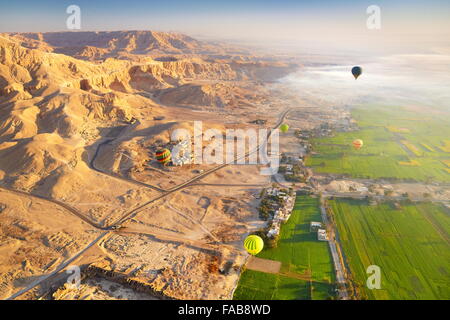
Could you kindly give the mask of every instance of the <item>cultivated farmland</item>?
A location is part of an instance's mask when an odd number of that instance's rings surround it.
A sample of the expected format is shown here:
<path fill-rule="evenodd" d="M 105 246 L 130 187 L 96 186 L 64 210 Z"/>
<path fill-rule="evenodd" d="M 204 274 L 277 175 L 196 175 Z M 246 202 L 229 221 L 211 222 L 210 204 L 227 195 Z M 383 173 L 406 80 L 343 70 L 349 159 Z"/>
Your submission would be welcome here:
<path fill-rule="evenodd" d="M 239 285 L 234 294 L 234 299 L 239 300 L 310 300 L 310 295 L 309 282 L 304 280 L 296 279 L 277 274 L 273 274 L 250 270 L 247 270 L 243 272 L 239 281 Z"/>
<path fill-rule="evenodd" d="M 401 208 L 396 207 L 389 203 L 381 204 L 377 206 L 369 206 L 365 201 L 351 200 L 329 200 L 335 219 L 346 258 L 361 298 L 372 299 L 450 299 L 450 247 L 449 243 L 450 221 L 450 211 L 442 206 L 429 203 L 413 204 L 402 203 Z M 367 277 L 366 270 L 369 265 L 378 265 L 381 269 L 381 290 L 369 290 L 366 285 Z"/>
<path fill-rule="evenodd" d="M 360 130 L 349 132 L 339 133 L 332 137 L 313 139 L 313 149 L 318 154 L 308 157 L 306 165 L 313 167 L 315 172 L 324 173 L 344 174 L 357 178 L 388 178 L 401 180 L 450 182 L 450 175 L 445 163 L 450 157 L 449 149 L 450 123 L 450 116 L 427 114 L 417 116 L 417 112 L 410 112 L 404 109 L 374 106 L 368 106 L 352 110 L 352 115 L 357 122 Z M 351 145 L 353 140 L 358 138 L 364 140 L 364 147 L 358 150 L 354 150 Z"/>
<path fill-rule="evenodd" d="M 243 271 L 234 299 L 315 299 L 321 300 L 327 299 L 334 295 L 334 270 L 327 242 L 317 241 L 317 232 L 310 232 L 310 221 L 321 221 L 319 199 L 306 196 L 297 196 L 293 212 L 287 223 L 282 226 L 277 248 L 263 250 L 257 257 L 273 260 L 280 261 L 282 265 L 279 274 L 271 274 L 250 270 Z"/>

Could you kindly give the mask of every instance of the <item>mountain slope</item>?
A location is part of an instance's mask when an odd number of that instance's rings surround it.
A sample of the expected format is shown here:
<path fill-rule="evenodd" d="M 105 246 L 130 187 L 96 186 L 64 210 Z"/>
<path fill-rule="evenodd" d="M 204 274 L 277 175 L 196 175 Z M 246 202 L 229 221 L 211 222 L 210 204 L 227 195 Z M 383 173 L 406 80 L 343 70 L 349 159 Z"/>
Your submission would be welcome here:
<path fill-rule="evenodd" d="M 201 42 L 183 34 L 167 32 L 145 31 L 111 31 L 109 32 L 61 32 L 39 33 L 10 33 L 8 35 L 20 41 L 21 45 L 27 48 L 37 49 L 49 52 L 61 53 L 75 57 L 79 59 L 92 60 L 104 59 L 110 57 L 126 57 L 130 55 L 148 55 L 175 54 L 210 53 L 218 52 L 217 47 Z"/>
<path fill-rule="evenodd" d="M 174 107 L 202 110 L 255 108 L 255 104 L 265 101 L 265 93 L 262 89 L 261 80 L 273 80 L 291 69 L 290 65 L 281 63 L 216 60 L 203 55 L 210 49 L 209 45 L 186 36 L 178 34 L 141 31 L 121 32 L 79 32 L 0 34 L 0 183 L 5 183 L 19 189 L 30 190 L 45 185 L 51 175 L 54 187 L 67 174 L 86 169 L 86 158 L 82 158 L 87 148 L 101 138 L 104 131 L 130 123 L 132 118 L 147 119 L 166 114 L 167 109 Z M 110 57 L 97 61 L 86 61 L 97 57 L 135 55 L 133 59 L 120 59 Z M 147 53 L 163 52 L 165 56 L 153 57 Z M 185 55 L 191 52 L 202 52 L 202 55 Z M 45 190 L 46 195 L 56 190 Z"/>

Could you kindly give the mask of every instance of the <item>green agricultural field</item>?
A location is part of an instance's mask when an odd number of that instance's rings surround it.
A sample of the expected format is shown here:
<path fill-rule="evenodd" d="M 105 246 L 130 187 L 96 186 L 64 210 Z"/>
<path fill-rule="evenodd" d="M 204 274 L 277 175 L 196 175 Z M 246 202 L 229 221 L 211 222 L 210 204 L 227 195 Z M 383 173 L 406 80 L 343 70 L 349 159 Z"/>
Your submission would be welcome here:
<path fill-rule="evenodd" d="M 429 203 L 413 204 L 402 204 L 401 208 L 397 209 L 391 204 L 387 203 L 376 206 L 369 206 L 365 201 L 351 200 L 328 200 L 334 213 L 341 243 L 353 278 L 362 298 L 371 299 L 450 299 L 450 248 L 449 243 L 450 221 L 450 211 L 442 206 Z M 369 265 L 378 265 L 381 269 L 381 290 L 369 290 L 366 285 L 367 277 L 366 270 Z"/>
<path fill-rule="evenodd" d="M 450 173 L 444 162 L 450 158 L 450 153 L 446 151 L 450 142 L 450 116 L 439 114 L 420 114 L 400 108 L 392 108 L 376 106 L 367 106 L 352 110 L 352 115 L 357 122 L 360 130 L 352 132 L 339 133 L 332 137 L 312 139 L 313 149 L 318 154 L 308 157 L 306 164 L 312 167 L 316 172 L 323 173 L 345 174 L 357 178 L 389 178 L 416 181 L 427 181 L 450 182 Z M 352 141 L 358 138 L 364 140 L 364 146 L 359 150 L 352 149 Z"/>
<path fill-rule="evenodd" d="M 291 278 L 277 274 L 273 274 L 250 270 L 246 270 L 242 274 L 237 288 L 234 294 L 234 299 L 237 300 L 310 300 L 310 290 L 308 281 Z"/>
<path fill-rule="evenodd" d="M 258 257 L 282 262 L 280 274 L 275 275 L 249 270 L 243 271 L 234 299 L 257 299 L 253 297 L 268 297 L 272 299 L 315 299 L 322 300 L 334 295 L 333 291 L 334 273 L 332 261 L 327 242 L 321 242 L 317 240 L 317 234 L 310 232 L 309 227 L 310 221 L 321 221 L 319 199 L 306 196 L 297 196 L 293 212 L 287 223 L 282 226 L 277 248 L 263 250 Z M 311 278 L 311 285 L 309 280 L 304 280 L 299 278 Z"/>

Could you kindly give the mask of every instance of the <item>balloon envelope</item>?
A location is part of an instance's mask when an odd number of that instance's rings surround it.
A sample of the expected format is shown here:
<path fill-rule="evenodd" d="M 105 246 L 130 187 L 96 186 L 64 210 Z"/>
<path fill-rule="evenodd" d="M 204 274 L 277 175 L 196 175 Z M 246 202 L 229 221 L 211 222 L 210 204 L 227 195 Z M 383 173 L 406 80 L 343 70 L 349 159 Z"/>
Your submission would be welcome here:
<path fill-rule="evenodd" d="M 362 68 L 358 66 L 356 66 L 352 68 L 352 73 L 356 80 L 362 73 Z"/>
<path fill-rule="evenodd" d="M 256 235 L 249 235 L 244 241 L 244 247 L 247 251 L 249 253 L 253 255 L 255 255 L 259 253 L 263 248 L 264 247 L 264 243 L 263 239 Z"/>
<path fill-rule="evenodd" d="M 357 139 L 352 142 L 354 143 L 352 143 L 355 149 L 360 149 L 363 145 L 363 141 L 361 139 Z"/>
<path fill-rule="evenodd" d="M 289 125 L 285 124 L 283 124 L 280 126 L 280 130 L 284 133 L 286 133 L 289 129 Z"/>
<path fill-rule="evenodd" d="M 171 154 L 170 150 L 166 149 L 161 149 L 156 152 L 156 157 L 157 161 L 163 164 L 167 164 L 171 159 Z"/>

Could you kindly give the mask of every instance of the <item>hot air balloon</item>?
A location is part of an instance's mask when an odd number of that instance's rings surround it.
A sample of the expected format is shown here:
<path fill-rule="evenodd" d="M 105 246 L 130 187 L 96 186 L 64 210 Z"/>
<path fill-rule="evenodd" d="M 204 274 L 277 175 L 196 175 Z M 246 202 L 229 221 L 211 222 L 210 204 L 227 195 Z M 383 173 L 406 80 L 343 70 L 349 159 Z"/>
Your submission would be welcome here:
<path fill-rule="evenodd" d="M 352 73 L 355 78 L 355 81 L 362 73 L 362 68 L 358 66 L 354 66 L 356 67 L 353 67 L 351 73 L 352 71 Z"/>
<path fill-rule="evenodd" d="M 171 158 L 171 154 L 170 150 L 163 148 L 165 149 L 161 149 L 156 152 L 156 157 L 157 161 L 165 165 L 169 162 L 170 162 Z"/>
<path fill-rule="evenodd" d="M 289 125 L 287 124 L 283 124 L 280 126 L 280 130 L 284 133 L 286 133 L 289 129 Z"/>
<path fill-rule="evenodd" d="M 249 235 L 244 241 L 244 247 L 247 251 L 249 253 L 253 255 L 255 255 L 259 253 L 263 248 L 264 247 L 264 243 L 263 239 L 256 235 Z"/>
<path fill-rule="evenodd" d="M 352 144 L 353 144 L 354 148 L 358 150 L 359 149 L 363 146 L 363 141 L 361 139 L 358 139 L 354 140 Z"/>

